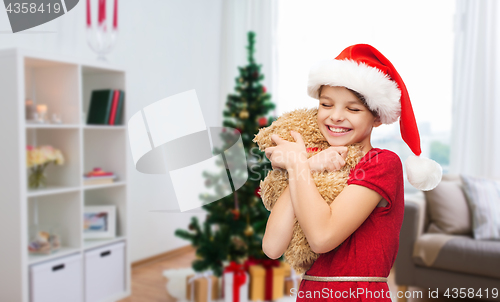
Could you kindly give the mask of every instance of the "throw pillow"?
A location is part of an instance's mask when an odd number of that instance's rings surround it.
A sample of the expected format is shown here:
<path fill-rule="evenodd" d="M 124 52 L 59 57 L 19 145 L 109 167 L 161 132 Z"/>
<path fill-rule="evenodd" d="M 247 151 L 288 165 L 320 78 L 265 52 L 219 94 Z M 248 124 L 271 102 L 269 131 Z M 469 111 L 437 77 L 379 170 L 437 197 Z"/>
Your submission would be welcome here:
<path fill-rule="evenodd" d="M 461 187 L 461 183 L 458 181 L 446 181 L 442 180 L 437 187 L 429 191 L 424 191 L 427 203 L 429 216 L 429 226 L 426 232 L 433 233 L 441 233 L 463 235 L 472 235 L 471 215 L 468 203 Z"/>
<path fill-rule="evenodd" d="M 500 240 L 500 181 L 489 179 L 462 175 L 461 177 L 464 185 L 464 191 L 472 213 L 472 223 L 474 238 L 477 239 L 495 239 Z"/>

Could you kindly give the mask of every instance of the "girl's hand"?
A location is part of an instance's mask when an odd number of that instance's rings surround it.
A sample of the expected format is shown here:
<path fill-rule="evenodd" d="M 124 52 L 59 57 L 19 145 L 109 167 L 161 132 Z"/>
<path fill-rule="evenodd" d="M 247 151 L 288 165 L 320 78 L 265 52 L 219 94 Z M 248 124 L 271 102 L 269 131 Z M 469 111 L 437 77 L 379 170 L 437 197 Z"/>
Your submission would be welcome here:
<path fill-rule="evenodd" d="M 341 169 L 345 164 L 345 160 L 347 155 L 348 147 L 330 147 L 327 149 L 322 151 L 308 159 L 309 164 L 311 171 L 317 171 L 321 172 L 326 170 L 328 172 L 336 171 Z"/>
<path fill-rule="evenodd" d="M 307 154 L 304 142 L 301 135 L 297 132 L 291 130 L 291 134 L 295 141 L 296 142 L 289 142 L 283 139 L 274 133 L 270 138 L 278 145 L 274 147 L 269 147 L 265 149 L 266 156 L 271 162 L 272 167 L 275 168 L 289 169 L 293 167 L 297 164 L 301 162 L 307 163 Z"/>

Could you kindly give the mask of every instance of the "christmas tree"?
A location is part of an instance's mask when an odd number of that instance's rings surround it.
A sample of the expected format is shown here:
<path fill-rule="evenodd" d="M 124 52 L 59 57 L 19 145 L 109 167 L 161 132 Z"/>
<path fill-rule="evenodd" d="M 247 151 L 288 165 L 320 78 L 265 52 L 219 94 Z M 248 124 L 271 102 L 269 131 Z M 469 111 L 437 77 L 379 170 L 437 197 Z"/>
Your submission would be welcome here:
<path fill-rule="evenodd" d="M 223 113 L 224 118 L 222 130 L 220 134 L 222 142 L 228 142 L 222 149 L 226 150 L 240 134 L 247 161 L 244 168 L 248 178 L 242 187 L 233 193 L 215 201 L 202 206 L 208 213 L 205 221 L 201 227 L 197 217 L 192 217 L 188 230 L 176 229 L 175 235 L 184 239 L 189 240 L 196 249 L 196 259 L 193 263 L 193 268 L 196 272 L 200 272 L 211 269 L 216 276 L 221 276 L 224 268 L 224 262 L 235 261 L 240 263 L 250 256 L 256 259 L 268 259 L 262 250 L 262 239 L 269 215 L 260 198 L 259 191 L 260 181 L 264 179 L 271 167 L 270 163 L 252 140 L 260 128 L 269 126 L 272 122 L 273 118 L 268 117 L 268 112 L 276 107 L 271 100 L 271 96 L 261 82 L 265 77 L 260 73 L 261 65 L 256 64 L 254 57 L 255 49 L 255 32 L 248 32 L 248 65 L 239 68 L 239 75 L 236 79 L 235 93 L 228 95 L 225 109 Z M 205 186 L 214 188 L 217 193 L 229 188 L 223 188 L 220 179 L 225 177 L 227 171 L 223 169 L 223 173 L 217 174 L 203 173 L 206 179 Z M 232 154 L 225 152 L 226 166 L 231 164 Z M 230 178 L 232 187 L 236 176 L 233 170 Z M 199 198 L 209 200 L 213 196 L 204 195 Z M 231 128 L 235 130 L 228 131 Z"/>

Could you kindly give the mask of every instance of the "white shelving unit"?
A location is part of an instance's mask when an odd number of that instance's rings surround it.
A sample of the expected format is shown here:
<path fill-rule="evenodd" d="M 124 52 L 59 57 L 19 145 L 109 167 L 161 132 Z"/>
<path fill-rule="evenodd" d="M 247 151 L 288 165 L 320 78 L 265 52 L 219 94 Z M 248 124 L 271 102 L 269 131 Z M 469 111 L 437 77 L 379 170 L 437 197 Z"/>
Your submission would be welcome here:
<path fill-rule="evenodd" d="M 82 261 L 82 275 L 80 279 L 85 281 L 85 252 L 121 242 L 125 243 L 124 256 L 124 291 L 107 298 L 107 301 L 115 301 L 130 295 L 130 273 L 128 213 L 128 190 L 127 177 L 128 146 L 125 119 L 127 107 L 126 70 L 100 62 L 86 62 L 17 48 L 0 50 L 0 168 L 0 301 L 12 301 L 27 302 L 32 300 L 30 267 L 67 256 L 80 254 Z M 101 125 L 86 125 L 84 112 L 88 112 L 91 91 L 95 89 L 120 89 L 126 92 L 123 112 L 122 125 L 111 126 Z M 26 148 L 27 144 L 36 145 L 49 144 L 62 151 L 65 161 L 62 166 L 50 165 L 46 168 L 48 187 L 30 191 L 27 185 Z M 115 205 L 117 210 L 116 217 L 116 239 L 85 240 L 83 236 L 83 210 L 86 205 Z M 41 225 L 52 225 L 57 226 L 61 242 L 61 250 L 49 255 L 29 255 L 28 248 L 29 227 L 36 221 Z M 32 124 L 25 121 L 25 101 L 29 97 L 36 104 L 47 104 L 49 114 L 58 113 L 62 118 L 62 124 Z M 114 172 L 118 177 L 115 183 L 109 184 L 84 186 L 82 175 L 95 167 Z M 86 284 L 82 281 L 81 288 L 83 294 Z"/>

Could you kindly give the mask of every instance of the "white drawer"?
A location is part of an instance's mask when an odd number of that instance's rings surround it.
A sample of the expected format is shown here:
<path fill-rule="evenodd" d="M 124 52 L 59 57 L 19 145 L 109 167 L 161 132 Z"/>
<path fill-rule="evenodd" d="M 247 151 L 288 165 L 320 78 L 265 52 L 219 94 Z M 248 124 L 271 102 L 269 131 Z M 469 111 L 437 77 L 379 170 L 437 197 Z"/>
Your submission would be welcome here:
<path fill-rule="evenodd" d="M 96 302 L 108 299 L 125 291 L 125 259 L 124 255 L 125 243 L 123 242 L 117 243 L 105 246 L 85 252 L 85 302 Z"/>
<path fill-rule="evenodd" d="M 30 272 L 31 302 L 65 302 L 72 301 L 79 302 L 83 301 L 82 267 L 82 258 L 81 254 L 75 254 L 46 262 L 30 266 Z"/>

